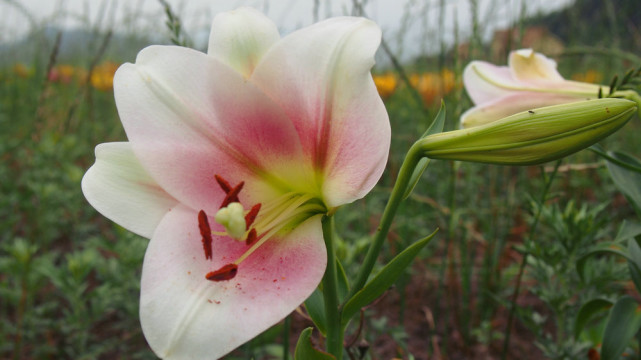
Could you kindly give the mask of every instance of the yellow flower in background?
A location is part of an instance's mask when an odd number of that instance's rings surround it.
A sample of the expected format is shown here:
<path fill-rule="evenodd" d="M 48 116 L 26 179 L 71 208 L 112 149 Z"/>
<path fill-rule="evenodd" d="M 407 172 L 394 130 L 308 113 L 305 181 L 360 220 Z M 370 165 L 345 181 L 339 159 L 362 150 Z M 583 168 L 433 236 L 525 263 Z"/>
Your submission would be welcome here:
<path fill-rule="evenodd" d="M 113 86 L 113 78 L 116 71 L 119 65 L 109 61 L 101 64 L 95 67 L 91 75 L 90 82 L 92 86 L 98 90 L 104 91 L 108 91 L 112 90 Z"/>
<path fill-rule="evenodd" d="M 373 78 L 378 92 L 382 99 L 386 99 L 394 93 L 396 89 L 397 85 L 397 78 L 393 73 L 389 72 L 384 74 L 378 75 L 374 75 Z"/>
<path fill-rule="evenodd" d="M 34 70 L 32 67 L 28 67 L 24 64 L 22 63 L 17 63 L 13 66 L 12 70 L 18 77 L 23 78 L 29 78 L 34 75 Z"/>

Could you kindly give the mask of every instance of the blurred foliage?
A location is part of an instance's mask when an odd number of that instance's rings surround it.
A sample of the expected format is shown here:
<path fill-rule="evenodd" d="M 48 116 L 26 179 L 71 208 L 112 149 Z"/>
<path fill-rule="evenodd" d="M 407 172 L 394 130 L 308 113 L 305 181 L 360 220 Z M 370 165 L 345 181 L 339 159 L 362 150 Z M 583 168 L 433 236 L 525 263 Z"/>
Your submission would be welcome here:
<path fill-rule="evenodd" d="M 626 264 L 613 257 L 591 258 L 586 279 L 578 277 L 575 262 L 595 245 L 613 240 L 621 222 L 634 216 L 634 210 L 617 191 L 604 165 L 595 154 L 583 151 L 564 161 L 544 203 L 530 201 L 541 193 L 545 183 L 541 173 L 550 173 L 550 166 L 514 168 L 433 160 L 413 193 L 401 207 L 380 260 L 386 262 L 437 227 L 441 229 L 431 244 L 420 252 L 419 258 L 379 300 L 364 310 L 367 319 L 361 324 L 353 320 L 346 339 L 353 344 L 354 355 L 366 358 L 423 358 L 439 353 L 450 358 L 472 358 L 473 353 L 497 358 L 505 329 L 506 309 L 523 252 L 531 253 L 518 312 L 517 339 L 530 344 L 534 338 L 539 349 L 514 347 L 512 356 L 531 354 L 531 358 L 587 358 L 588 349 L 597 347 L 598 336 L 571 337 L 573 318 L 586 300 L 599 296 L 613 299 L 630 291 Z M 136 32 L 108 35 L 93 28 L 64 33 L 59 44 L 54 40 L 57 30 L 42 26 L 9 49 L 3 48 L 0 65 L 0 318 L 0 359 L 155 359 L 144 340 L 138 319 L 139 278 L 147 241 L 107 221 L 87 204 L 80 190 L 81 177 L 94 160 L 93 147 L 100 142 L 126 140 L 113 100 L 112 83 L 114 70 L 122 61 L 133 61 L 136 52 L 151 40 Z M 389 111 L 393 132 L 391 157 L 380 183 L 367 198 L 337 210 L 338 256 L 348 276 L 355 274 L 374 232 L 406 150 L 428 127 L 443 97 L 447 107 L 447 129 L 457 128 L 459 114 L 471 106 L 460 83 L 464 54 L 443 49 L 443 55 L 420 57 L 402 68 L 376 69 L 375 81 Z M 545 24 L 571 44 L 614 47 L 606 1 L 578 0 L 574 7 L 520 24 Z M 303 315 L 292 314 L 292 324 L 281 323 L 231 354 L 228 359 L 278 359 L 294 346 L 299 331 L 311 324 Z M 582 81 L 607 82 L 616 71 L 628 70 L 626 60 L 590 53 L 558 58 L 562 75 Z M 639 1 L 614 0 L 617 49 L 638 48 Z M 635 119 L 603 143 L 605 148 L 641 154 L 639 119 Z M 478 58 L 492 58 L 490 45 L 474 44 Z M 541 211 L 539 231 L 526 241 L 535 213 Z M 81 38 L 77 49 L 66 48 Z M 555 24 L 565 24 L 567 30 L 558 30 Z"/>

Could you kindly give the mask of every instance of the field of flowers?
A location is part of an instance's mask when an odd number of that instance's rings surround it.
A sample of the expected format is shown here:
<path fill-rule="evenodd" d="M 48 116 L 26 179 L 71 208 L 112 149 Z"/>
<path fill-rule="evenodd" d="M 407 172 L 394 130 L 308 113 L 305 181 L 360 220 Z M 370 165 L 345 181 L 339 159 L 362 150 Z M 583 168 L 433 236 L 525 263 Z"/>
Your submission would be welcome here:
<path fill-rule="evenodd" d="M 398 209 L 370 273 L 386 274 L 386 266 L 438 228 L 436 236 L 417 247 L 410 265 L 399 269 L 373 300 L 355 310 L 337 350 L 350 359 L 629 359 L 641 357 L 641 218 L 641 150 L 639 112 L 620 129 L 590 148 L 538 165 L 514 166 L 434 158 Z M 134 61 L 139 44 L 157 42 L 143 33 L 129 43 L 107 31 L 90 31 L 94 43 L 82 57 L 59 53 L 65 32 L 52 36 L 43 26 L 31 32 L 35 54 L 31 60 L 15 58 L 10 52 L 0 53 L 0 359 L 156 359 L 140 325 L 140 300 L 143 260 L 150 241 L 105 218 L 88 203 L 80 187 L 84 175 L 96 160 L 95 148 L 99 143 L 128 141 L 114 98 L 114 75 L 121 64 Z M 544 16 L 522 17 L 509 29 L 497 31 L 488 42 L 475 32 L 436 54 L 425 54 L 404 62 L 387 46 L 380 47 L 371 76 L 390 119 L 391 139 L 389 157 L 380 180 L 364 198 L 332 209 L 339 300 L 345 298 L 356 282 L 368 250 L 379 232 L 381 219 L 403 166 L 406 153 L 440 117 L 444 131 L 459 129 L 461 116 L 474 105 L 463 83 L 464 69 L 474 59 L 504 66 L 512 49 L 533 48 L 556 60 L 560 75 L 577 82 L 603 85 L 604 93 L 639 89 L 641 81 L 641 7 L 635 0 L 607 3 L 578 0 L 567 8 Z M 224 359 L 332 359 L 330 354 L 299 355 L 296 344 L 304 328 L 330 326 L 319 319 L 317 311 L 329 284 L 324 281 L 312 297 L 281 321 L 226 355 Z M 163 44 L 182 43 L 179 16 L 161 0 L 169 26 Z M 590 27 L 602 29 L 601 36 L 577 34 L 586 29 L 579 17 L 591 18 Z M 312 332 L 313 347 L 322 348 L 333 340 Z M 130 45 L 126 55 L 113 50 L 123 42 Z M 357 0 L 352 13 L 366 15 Z M 383 32 L 383 43 L 395 38 Z"/>

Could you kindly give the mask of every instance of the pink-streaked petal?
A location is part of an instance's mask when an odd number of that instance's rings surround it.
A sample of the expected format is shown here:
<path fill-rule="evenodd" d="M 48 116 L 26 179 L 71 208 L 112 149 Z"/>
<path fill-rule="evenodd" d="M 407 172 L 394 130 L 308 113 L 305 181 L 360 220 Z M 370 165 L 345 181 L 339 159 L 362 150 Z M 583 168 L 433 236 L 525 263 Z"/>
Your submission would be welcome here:
<path fill-rule="evenodd" d="M 204 279 L 207 273 L 233 261 L 245 248 L 244 243 L 227 238 L 214 238 L 212 261 L 205 260 L 197 223 L 197 213 L 179 205 L 162 220 L 150 243 L 145 255 L 141 286 L 140 316 L 145 337 L 156 354 L 163 359 L 214 359 L 222 356 L 275 324 L 291 312 L 311 294 L 322 278 L 326 264 L 326 256 L 319 216 L 311 218 L 283 237 L 269 240 L 239 265 L 237 275 L 229 281 L 214 282 Z"/>
<path fill-rule="evenodd" d="M 499 97 L 502 97 L 523 89 L 524 85 L 513 78 L 509 68 L 504 66 L 498 66 L 482 61 L 473 61 L 465 67 L 463 74 L 463 81 L 467 92 L 473 102 L 477 105 L 492 101 Z"/>
<path fill-rule="evenodd" d="M 502 97 L 495 100 L 472 108 L 463 113 L 461 117 L 461 128 L 468 128 L 486 124 L 520 112 L 537 109 L 536 108 L 585 100 L 584 98 L 564 95 L 532 92 L 521 92 Z"/>
<path fill-rule="evenodd" d="M 214 19 L 209 40 L 208 54 L 216 57 L 229 66 L 235 69 L 246 77 L 249 77 L 265 52 L 281 38 L 275 24 L 261 12 L 249 7 L 242 7 L 236 10 L 218 14 Z"/>
<path fill-rule="evenodd" d="M 195 209 L 204 209 L 208 212 L 216 211 L 224 195 L 214 180 L 214 175 L 218 174 L 234 185 L 245 180 L 245 187 L 240 198 L 251 202 L 264 200 L 274 196 L 274 188 L 281 186 L 282 180 L 293 172 L 297 175 L 287 181 L 308 181 L 312 176 L 311 168 L 306 172 L 296 130 L 282 110 L 240 74 L 213 57 L 190 49 L 166 46 L 153 46 L 140 51 L 135 64 L 125 64 L 117 71 L 114 81 L 115 96 L 120 116 L 136 156 L 154 179 L 169 193 L 181 202 Z M 245 196 L 255 196 L 249 200 Z"/>
<path fill-rule="evenodd" d="M 380 29 L 371 21 L 360 18 L 341 17 L 327 20 L 297 31 L 285 37 L 270 49 L 253 73 L 251 80 L 284 109 L 295 126 L 308 162 L 314 165 L 321 177 L 323 197 L 329 206 L 336 206 L 364 196 L 374 185 L 384 169 L 389 148 L 390 132 L 388 116 L 370 74 L 370 70 L 374 63 L 374 54 L 380 42 Z"/>
<path fill-rule="evenodd" d="M 534 85 L 542 81 L 555 83 L 564 80 L 557 70 L 557 65 L 555 61 L 539 53 L 534 52 L 532 49 L 520 49 L 510 53 L 508 62 L 512 76 L 516 79 L 527 83 L 531 81 Z"/>
<path fill-rule="evenodd" d="M 144 237 L 150 238 L 160 221 L 170 209 L 176 205 L 177 201 L 162 189 L 149 175 L 143 168 L 135 156 L 129 143 L 124 142 L 120 143 L 106 143 L 98 145 L 95 150 L 96 158 L 96 163 L 87 171 L 82 180 L 82 190 L 89 203 L 97 210 L 106 217 L 129 230 Z"/>

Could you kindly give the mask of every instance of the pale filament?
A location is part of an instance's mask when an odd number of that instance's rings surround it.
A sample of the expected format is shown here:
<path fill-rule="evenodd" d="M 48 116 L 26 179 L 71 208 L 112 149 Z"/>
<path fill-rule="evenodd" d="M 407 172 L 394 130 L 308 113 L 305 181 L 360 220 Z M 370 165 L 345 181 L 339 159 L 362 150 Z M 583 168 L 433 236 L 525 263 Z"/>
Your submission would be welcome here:
<path fill-rule="evenodd" d="M 298 217 L 303 214 L 320 213 L 325 212 L 325 207 L 319 203 L 312 202 L 307 203 L 315 198 L 312 195 L 289 192 L 265 204 L 260 210 L 258 215 L 251 227 L 245 231 L 245 239 L 253 228 L 258 234 L 258 240 L 237 259 L 234 264 L 238 265 L 248 257 L 263 244 Z M 230 236 L 226 231 L 212 231 L 212 235 L 223 236 Z M 245 211 L 245 215 L 249 212 L 250 211 Z"/>

